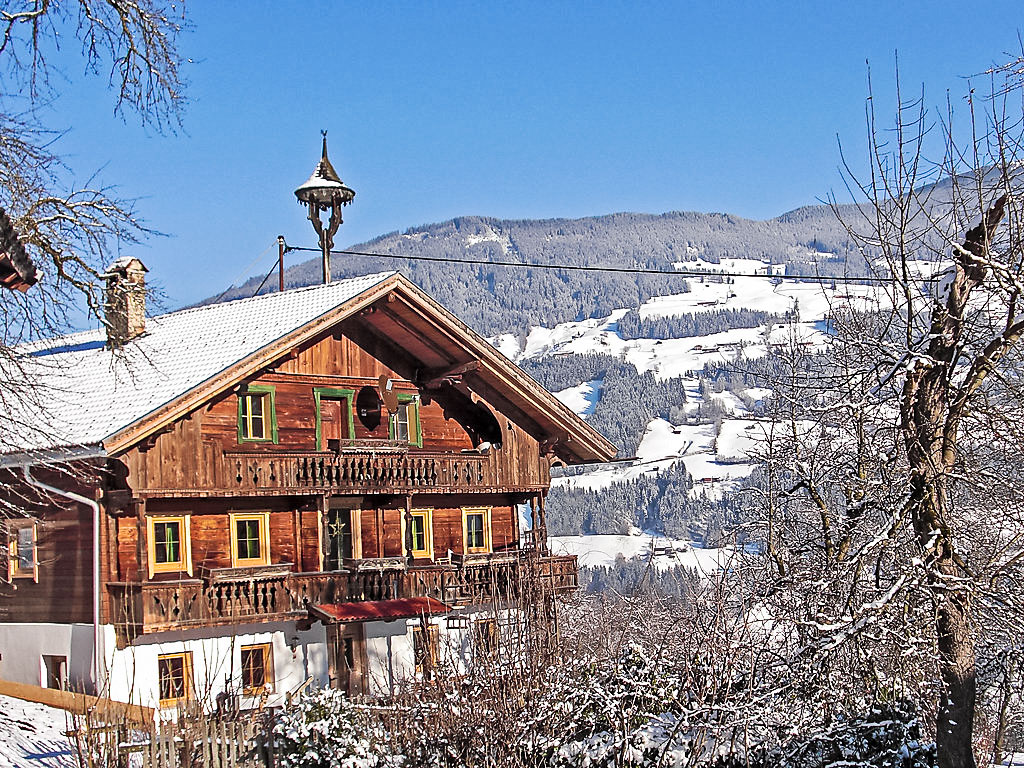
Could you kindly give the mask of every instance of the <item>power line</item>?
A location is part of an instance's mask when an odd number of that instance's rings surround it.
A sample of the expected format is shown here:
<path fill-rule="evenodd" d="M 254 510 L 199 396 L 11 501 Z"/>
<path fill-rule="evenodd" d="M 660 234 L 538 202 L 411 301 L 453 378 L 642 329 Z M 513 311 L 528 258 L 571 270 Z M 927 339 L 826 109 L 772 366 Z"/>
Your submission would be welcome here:
<path fill-rule="evenodd" d="M 822 282 L 829 281 L 844 283 L 896 283 L 896 279 L 891 277 L 871 276 L 818 276 L 763 273 L 715 272 L 704 270 L 664 270 L 639 268 L 575 265 L 540 264 L 503 261 L 487 261 L 483 260 L 368 252 L 349 250 L 332 250 L 331 255 L 342 255 L 475 265 L 520 268 L 574 271 L 661 275 L 680 277 L 703 277 L 714 276 L 727 277 L 776 278 L 781 280 Z M 322 253 L 320 248 L 296 246 L 286 246 L 286 251 L 302 251 Z M 922 282 L 936 281 L 937 277 L 921 278 Z"/>

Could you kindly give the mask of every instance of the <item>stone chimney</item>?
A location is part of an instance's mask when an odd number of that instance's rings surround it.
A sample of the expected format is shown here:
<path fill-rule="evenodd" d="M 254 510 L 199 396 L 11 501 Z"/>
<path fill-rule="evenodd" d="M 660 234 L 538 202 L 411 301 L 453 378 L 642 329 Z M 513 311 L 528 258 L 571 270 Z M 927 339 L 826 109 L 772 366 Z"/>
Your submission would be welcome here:
<path fill-rule="evenodd" d="M 121 257 L 110 265 L 103 276 L 107 281 L 105 300 L 105 319 L 107 331 L 107 347 L 112 348 L 119 348 L 145 332 L 145 274 L 148 270 L 139 259 L 132 257 Z"/>

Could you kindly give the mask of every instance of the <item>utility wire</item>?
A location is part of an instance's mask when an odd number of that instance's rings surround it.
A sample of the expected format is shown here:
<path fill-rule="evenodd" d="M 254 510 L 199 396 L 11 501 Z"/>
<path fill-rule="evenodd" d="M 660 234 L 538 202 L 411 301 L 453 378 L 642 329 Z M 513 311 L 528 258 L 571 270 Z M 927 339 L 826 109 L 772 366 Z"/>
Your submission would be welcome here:
<path fill-rule="evenodd" d="M 227 288 L 217 298 L 213 303 L 219 303 L 224 296 L 233 288 L 240 278 L 244 275 L 276 245 L 278 244 L 276 238 L 267 248 L 258 255 L 241 271 Z M 267 281 L 265 277 L 264 282 Z"/>
<path fill-rule="evenodd" d="M 682 277 L 706 277 L 710 276 L 733 277 L 777 278 L 782 280 L 819 282 L 830 281 L 845 283 L 897 283 L 897 278 L 874 276 L 820 276 L 761 273 L 715 272 L 707 270 L 662 270 L 646 268 L 611 267 L 599 266 L 542 264 L 504 261 L 486 261 L 482 260 L 367 252 L 348 250 L 331 250 L 332 255 L 343 255 L 476 265 L 537 269 L 635 274 L 651 274 Z M 320 248 L 297 246 L 286 246 L 286 251 L 303 251 L 322 253 Z M 920 279 L 924 282 L 932 282 L 940 278 L 936 276 Z"/>

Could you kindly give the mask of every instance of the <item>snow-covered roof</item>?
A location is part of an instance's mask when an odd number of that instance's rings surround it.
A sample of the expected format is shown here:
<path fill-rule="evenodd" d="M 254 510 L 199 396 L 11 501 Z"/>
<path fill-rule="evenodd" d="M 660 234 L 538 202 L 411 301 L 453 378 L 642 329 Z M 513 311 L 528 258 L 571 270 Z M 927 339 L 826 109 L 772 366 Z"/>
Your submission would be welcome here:
<path fill-rule="evenodd" d="M 24 365 L 26 378 L 41 385 L 33 399 L 45 405 L 45 414 L 28 402 L 20 403 L 23 413 L 10 413 L 0 445 L 0 452 L 34 451 L 63 446 L 96 445 L 291 333 L 338 308 L 392 277 L 395 272 L 384 272 L 315 286 L 182 310 L 147 319 L 145 334 L 116 351 L 107 348 L 105 329 L 77 333 L 21 347 L 19 351 L 29 355 Z"/>

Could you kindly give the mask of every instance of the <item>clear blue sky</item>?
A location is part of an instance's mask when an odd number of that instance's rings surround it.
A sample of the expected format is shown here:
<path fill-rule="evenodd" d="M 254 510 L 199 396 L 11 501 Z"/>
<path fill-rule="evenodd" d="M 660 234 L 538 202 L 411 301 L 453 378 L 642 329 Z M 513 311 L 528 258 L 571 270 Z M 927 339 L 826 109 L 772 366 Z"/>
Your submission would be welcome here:
<path fill-rule="evenodd" d="M 471 214 L 508 218 L 577 217 L 615 212 L 718 211 L 754 218 L 770 218 L 840 189 L 836 135 L 857 152 L 863 148 L 866 61 L 870 61 L 880 102 L 889 107 L 896 50 L 905 90 L 916 91 L 925 82 L 930 105 L 964 92 L 963 76 L 978 73 L 1016 49 L 1024 11 L 1018 0 L 985 3 L 943 2 L 467 3 L 194 2 L 186 5 L 191 29 L 180 41 L 189 87 L 184 129 L 178 136 L 155 135 L 114 117 L 104 78 L 82 78 L 80 63 L 66 69 L 69 86 L 54 106 L 53 124 L 71 129 L 59 144 L 81 176 L 100 168 L 99 180 L 119 185 L 122 195 L 140 198 L 139 209 L 150 226 L 170 235 L 127 250 L 145 260 L 170 309 L 218 293 L 280 233 L 292 244 L 315 245 L 315 237 L 292 191 L 311 173 L 319 154 L 319 129 L 329 128 L 332 163 L 357 195 L 335 244 L 342 247 L 394 230 Z M 248 274 L 264 273 L 275 259 L 276 246 Z"/>

